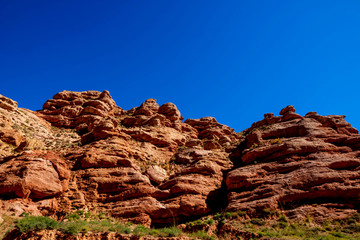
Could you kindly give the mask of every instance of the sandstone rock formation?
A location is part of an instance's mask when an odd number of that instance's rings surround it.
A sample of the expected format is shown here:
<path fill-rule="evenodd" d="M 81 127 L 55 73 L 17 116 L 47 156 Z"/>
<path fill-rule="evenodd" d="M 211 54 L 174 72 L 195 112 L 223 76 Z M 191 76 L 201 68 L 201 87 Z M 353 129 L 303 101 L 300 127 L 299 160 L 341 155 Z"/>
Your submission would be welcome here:
<path fill-rule="evenodd" d="M 309 215 L 318 218 L 341 218 L 358 209 L 360 204 L 359 171 L 360 163 L 358 142 L 359 138 L 358 131 L 345 121 L 343 116 L 321 116 L 314 112 L 309 113 L 304 117 L 296 114 L 293 106 L 289 106 L 281 110 L 282 117 L 275 117 L 271 114 L 265 114 L 265 119 L 255 123 L 252 127 L 244 131 L 244 140 L 232 154 L 232 159 L 238 167 L 227 174 L 226 183 L 229 191 L 228 196 L 229 203 L 227 209 L 231 211 L 244 210 L 253 215 L 259 214 L 266 209 L 282 209 L 291 217 L 304 218 Z"/>
<path fill-rule="evenodd" d="M 22 197 L 38 201 L 45 198 L 54 197 L 57 207 L 54 213 L 60 218 L 66 215 L 73 207 L 107 212 L 115 217 L 147 225 L 154 224 L 169 224 L 204 215 L 217 208 L 218 199 L 223 192 L 224 173 L 233 167 L 225 148 L 237 141 L 239 137 L 231 128 L 218 123 L 214 118 L 190 119 L 184 122 L 179 110 L 172 102 L 159 106 L 154 99 L 148 99 L 141 106 L 125 111 L 117 106 L 107 91 L 101 93 L 96 91 L 78 92 L 62 91 L 45 103 L 42 110 L 35 113 L 44 130 L 49 122 L 53 127 L 48 126 L 48 135 L 62 135 L 62 131 L 75 131 L 81 138 L 81 146 L 74 144 L 59 149 L 53 146 L 44 144 L 42 150 L 35 153 L 22 153 L 26 146 L 21 146 L 16 149 L 21 155 L 5 157 L 0 166 L 7 169 L 10 164 L 15 175 L 4 176 L 4 183 L 0 187 L 0 193 L 7 194 L 7 198 Z M 63 167 L 72 171 L 64 177 L 57 171 L 57 167 L 51 169 L 47 158 L 31 158 L 32 154 L 44 155 L 50 149 L 61 153 Z M 44 188 L 39 190 L 34 182 L 30 183 L 28 179 L 38 179 L 32 175 L 39 174 L 49 179 L 45 184 L 38 183 Z M 16 174 L 22 166 L 26 167 L 26 175 Z M 35 204 L 33 212 L 43 211 Z M 9 182 L 13 183 L 12 189 L 8 186 Z M 36 138 L 43 143 L 44 139 Z M 76 143 L 74 135 L 72 143 Z"/>
<path fill-rule="evenodd" d="M 43 109 L 40 113 L 42 117 L 56 127 L 76 129 L 81 136 L 82 143 L 87 143 L 92 141 L 106 138 L 117 134 L 116 129 L 116 122 L 113 118 L 123 113 L 122 109 L 116 106 L 108 91 L 104 91 L 101 93 L 96 91 L 75 92 L 64 91 L 54 95 L 53 99 L 49 100 L 44 104 Z"/>
<path fill-rule="evenodd" d="M 48 152 L 44 153 L 38 151 L 29 153 L 25 152 L 20 155 L 7 157 L 1 160 L 0 165 L 0 195 L 6 198 L 15 197 L 38 199 L 40 199 L 57 196 L 67 190 L 68 181 L 70 177 L 70 172 L 66 163 L 55 153 Z"/>
<path fill-rule="evenodd" d="M 146 225 L 169 225 L 188 221 L 225 209 L 230 212 L 243 211 L 250 216 L 259 216 L 270 209 L 282 212 L 293 218 L 304 218 L 310 215 L 319 220 L 344 217 L 360 209 L 359 171 L 360 167 L 360 137 L 357 130 L 344 120 L 344 116 L 321 116 L 313 111 L 301 117 L 292 105 L 282 109 L 279 116 L 269 113 L 264 115 L 264 119 L 255 123 L 249 128 L 238 134 L 230 127 L 220 124 L 212 117 L 184 120 L 174 103 L 158 104 L 155 99 L 148 99 L 139 106 L 126 111 L 116 105 L 108 91 L 99 92 L 95 91 L 79 92 L 62 91 L 45 103 L 42 110 L 35 112 L 17 107 L 17 103 L 0 95 L 0 212 L 11 212 L 18 216 L 23 212 L 29 212 L 35 215 L 50 215 L 60 220 L 75 208 L 87 211 L 105 212 L 116 218 Z M 229 225 L 224 225 L 223 229 L 238 231 Z"/>

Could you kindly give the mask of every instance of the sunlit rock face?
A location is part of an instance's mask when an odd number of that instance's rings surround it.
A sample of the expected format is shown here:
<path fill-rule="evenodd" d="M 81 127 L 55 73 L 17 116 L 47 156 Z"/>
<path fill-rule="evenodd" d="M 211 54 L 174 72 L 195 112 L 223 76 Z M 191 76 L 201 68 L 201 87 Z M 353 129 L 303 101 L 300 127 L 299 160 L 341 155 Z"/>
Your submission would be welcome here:
<path fill-rule="evenodd" d="M 311 215 L 318 219 L 341 218 L 359 210 L 360 138 L 357 131 L 340 116 L 322 116 L 313 111 L 302 117 L 295 112 L 294 106 L 289 106 L 281 110 L 280 117 L 268 112 L 263 119 L 240 133 L 235 133 L 233 129 L 217 122 L 213 117 L 184 120 L 175 104 L 167 103 L 160 106 L 155 99 L 148 99 L 138 107 L 126 111 L 117 105 L 108 91 L 92 91 L 80 92 L 62 91 L 45 103 L 42 110 L 36 112 L 19 108 L 13 100 L 0 95 L 0 210 L 18 215 L 25 211 L 38 215 L 51 215 L 61 219 L 75 208 L 105 212 L 114 217 L 148 226 L 181 223 L 221 211 L 237 212 L 242 211 L 251 216 L 259 216 L 265 211 L 278 210 L 292 218 L 303 218 Z"/>
<path fill-rule="evenodd" d="M 253 124 L 251 128 L 244 131 L 244 140 L 231 155 L 233 162 L 240 166 L 229 172 L 226 178 L 226 183 L 228 191 L 228 203 L 227 210 L 232 211 L 243 210 L 252 215 L 259 215 L 266 209 L 277 209 L 284 210 L 288 216 L 299 218 L 305 218 L 312 215 L 318 218 L 341 218 L 357 210 L 359 206 L 359 193 L 360 148 L 358 131 L 344 120 L 345 116 L 321 116 L 314 112 L 310 112 L 303 117 L 295 113 L 295 109 L 292 105 L 281 110 L 279 118 L 272 114 L 266 114 L 264 119 Z"/>
<path fill-rule="evenodd" d="M 106 212 L 115 217 L 130 221 L 147 225 L 156 224 L 165 224 L 205 215 L 212 211 L 219 199 L 224 197 L 223 190 L 224 173 L 232 168 L 233 164 L 228 157 L 230 145 L 235 146 L 239 138 L 234 130 L 217 122 L 214 118 L 190 119 L 184 122 L 180 112 L 174 103 L 166 103 L 159 106 L 155 99 L 148 99 L 140 106 L 126 111 L 117 106 L 108 91 L 100 92 L 95 91 L 77 92 L 64 91 L 57 94 L 45 103 L 41 111 L 29 113 L 47 133 L 48 138 L 52 138 L 53 144 L 49 144 L 42 138 L 36 138 L 41 147 L 34 149 L 21 145 L 23 131 L 19 131 L 19 144 L 14 140 L 15 153 L 4 154 L 4 159 L 0 163 L 0 168 L 8 169 L 11 165 L 11 174 L 3 175 L 4 180 L 0 187 L 0 196 L 7 200 L 20 198 L 38 200 L 50 198 L 56 200 L 56 209 L 51 209 L 60 216 L 69 213 L 73 208 L 94 209 Z M 57 160 L 51 161 L 45 157 L 50 152 L 57 154 Z M 45 209 L 34 202 L 33 212 L 39 213 Z"/>

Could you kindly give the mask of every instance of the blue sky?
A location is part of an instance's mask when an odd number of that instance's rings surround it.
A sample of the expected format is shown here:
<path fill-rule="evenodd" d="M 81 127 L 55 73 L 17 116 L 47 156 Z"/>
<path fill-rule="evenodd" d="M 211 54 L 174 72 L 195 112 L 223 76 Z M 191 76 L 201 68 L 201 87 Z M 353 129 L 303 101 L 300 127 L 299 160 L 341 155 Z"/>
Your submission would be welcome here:
<path fill-rule="evenodd" d="M 336 114 L 347 115 L 347 119 L 355 128 L 360 128 L 360 113 L 358 109 L 360 66 L 360 1 L 311 0 L 297 1 L 282 0 L 226 1 L 162 1 L 158 0 L 120 1 L 85 1 L 68 0 L 56 1 L 0 0 L 0 93 L 19 102 L 20 107 L 36 110 L 41 109 L 44 102 L 58 92 L 64 90 L 82 91 L 91 90 L 109 90 L 117 104 L 126 110 L 139 105 L 148 98 L 156 98 L 159 104 L 174 102 L 185 118 L 215 117 L 219 122 L 231 126 L 238 132 L 249 127 L 254 122 L 262 119 L 264 113 L 273 112 L 277 115 L 282 108 L 292 104 L 302 116 L 311 110 L 323 115 Z"/>

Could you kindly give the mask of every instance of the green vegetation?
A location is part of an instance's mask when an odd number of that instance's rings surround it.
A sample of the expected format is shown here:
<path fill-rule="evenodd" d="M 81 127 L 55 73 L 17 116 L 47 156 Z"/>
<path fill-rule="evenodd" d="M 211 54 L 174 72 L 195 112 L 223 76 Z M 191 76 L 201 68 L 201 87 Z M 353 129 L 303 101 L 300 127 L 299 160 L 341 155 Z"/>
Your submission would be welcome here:
<path fill-rule="evenodd" d="M 218 220 L 220 223 L 224 223 L 226 219 L 236 219 L 241 218 L 246 216 L 246 212 L 244 211 L 238 210 L 240 211 L 232 212 L 218 213 L 214 215 L 214 220 Z"/>
<path fill-rule="evenodd" d="M 303 221 L 294 221 L 290 220 L 284 215 L 279 215 L 277 219 L 264 221 L 264 219 L 256 218 L 251 219 L 237 225 L 237 228 L 266 237 L 278 239 L 313 239 L 324 240 L 347 239 L 360 239 L 360 214 L 355 214 L 346 219 L 324 222 L 322 225 L 314 223 L 312 219 L 309 217 Z"/>
<path fill-rule="evenodd" d="M 142 225 L 138 225 L 133 229 L 132 233 L 137 236 L 143 236 L 150 235 L 160 237 L 175 237 L 180 236 L 184 234 L 181 229 L 178 228 L 174 226 L 172 227 L 162 228 L 154 229 L 150 229 Z"/>
<path fill-rule="evenodd" d="M 52 229 L 56 229 L 59 227 L 59 223 L 57 221 L 45 216 L 27 216 L 23 218 L 19 220 L 18 220 L 15 226 L 19 229 L 20 232 L 26 232 L 32 230 Z"/>
<path fill-rule="evenodd" d="M 180 229 L 175 226 L 167 228 L 154 229 L 150 231 L 150 235 L 165 237 L 175 237 L 180 236 L 184 233 Z"/>
<path fill-rule="evenodd" d="M 25 216 L 21 219 L 16 222 L 15 227 L 21 232 L 25 232 L 34 230 L 51 229 L 57 229 L 62 231 L 67 234 L 76 235 L 81 232 L 81 233 L 92 232 L 108 232 L 127 233 L 127 234 L 132 232 L 128 226 L 113 220 L 109 219 L 98 220 L 106 215 L 101 214 L 95 215 L 83 213 L 84 218 L 77 213 L 70 213 L 65 219 L 69 221 L 59 222 L 46 216 Z M 97 220 L 90 220 L 93 219 L 99 219 Z"/>
<path fill-rule="evenodd" d="M 174 226 L 165 228 L 151 229 L 141 225 L 124 224 L 119 222 L 103 213 L 96 214 L 91 212 L 85 212 L 81 210 L 74 211 L 76 212 L 68 214 L 63 222 L 59 222 L 49 217 L 41 216 L 31 216 L 28 214 L 22 214 L 22 218 L 16 221 L 15 227 L 21 232 L 33 231 L 47 229 L 57 229 L 67 234 L 76 235 L 80 233 L 95 232 L 112 232 L 129 234 L 133 234 L 137 236 L 142 236 L 149 235 L 161 237 L 174 237 L 184 235 L 181 229 Z"/>
<path fill-rule="evenodd" d="M 49 217 L 39 216 L 32 216 L 26 213 L 22 214 L 22 218 L 16 221 L 14 218 L 2 215 L 3 220 L 0 224 L 0 233 L 5 233 L 15 226 L 20 232 L 25 232 L 34 230 L 51 229 L 55 229 L 74 236 L 80 233 L 95 232 L 113 232 L 125 234 L 132 234 L 136 236 L 172 237 L 187 236 L 194 239 L 213 240 L 219 239 L 216 236 L 218 230 L 216 227 L 220 228 L 225 224 L 229 224 L 233 227 L 239 229 L 239 233 L 247 232 L 258 238 L 262 237 L 278 239 L 316 239 L 320 240 L 351 239 L 360 239 L 360 214 L 355 214 L 345 219 L 332 221 L 327 221 L 323 223 L 317 223 L 309 216 L 303 221 L 297 221 L 289 219 L 284 215 L 277 211 L 269 209 L 264 209 L 264 218 L 249 218 L 244 211 L 218 213 L 211 217 L 206 217 L 187 223 L 185 228 L 181 229 L 175 226 L 162 228 L 149 228 L 143 225 L 137 225 L 129 223 L 122 223 L 108 216 L 104 213 L 86 212 L 82 210 L 76 210 L 66 216 L 62 222 L 57 221 Z M 241 236 L 230 236 L 233 237 L 243 237 Z"/>
<path fill-rule="evenodd" d="M 209 225 L 214 225 L 214 219 L 212 218 L 206 218 L 203 220 L 199 219 L 191 222 L 186 223 L 187 228 L 201 228 L 205 227 Z"/>
<path fill-rule="evenodd" d="M 266 224 L 265 220 L 263 219 L 258 218 L 254 218 L 249 221 L 253 224 L 261 226 Z"/>
<path fill-rule="evenodd" d="M 149 228 L 143 225 L 134 225 L 130 223 L 125 224 L 119 222 L 103 213 L 85 212 L 82 210 L 78 210 L 74 209 L 75 211 L 65 216 L 64 221 L 59 222 L 49 217 L 41 216 L 32 216 L 27 213 L 22 214 L 22 218 L 17 220 L 11 218 L 11 223 L 16 223 L 8 227 L 11 229 L 15 227 L 21 232 L 34 231 L 48 229 L 56 229 L 65 233 L 75 236 L 80 233 L 95 232 L 112 232 L 128 234 L 132 234 L 136 236 L 148 236 L 150 235 L 156 237 L 168 237 L 189 236 L 198 239 L 210 240 L 217 239 L 213 236 L 209 236 L 205 231 L 200 230 L 193 233 L 186 233 L 176 226 L 161 228 Z M 197 220 L 192 223 L 195 225 L 214 225 L 214 218 L 206 218 L 206 220 Z M 2 227 L 1 223 L 0 227 Z"/>

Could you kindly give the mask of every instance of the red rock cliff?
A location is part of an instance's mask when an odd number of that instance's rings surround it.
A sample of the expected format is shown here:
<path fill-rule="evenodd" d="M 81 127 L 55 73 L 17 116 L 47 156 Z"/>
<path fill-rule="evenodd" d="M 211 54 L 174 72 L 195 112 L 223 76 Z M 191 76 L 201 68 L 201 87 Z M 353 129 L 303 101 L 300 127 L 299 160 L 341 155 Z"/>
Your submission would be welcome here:
<path fill-rule="evenodd" d="M 229 211 L 245 211 L 251 216 L 261 215 L 265 209 L 279 209 L 291 217 L 300 218 L 312 215 L 319 219 L 344 217 L 359 209 L 360 138 L 357 131 L 340 116 L 321 116 L 313 112 L 300 117 L 292 105 L 281 110 L 280 116 L 265 113 L 265 118 L 241 133 L 235 133 L 233 129 L 219 123 L 212 117 L 184 120 L 175 104 L 169 103 L 159 106 L 154 99 L 148 99 L 140 106 L 126 111 L 117 106 L 108 91 L 100 92 L 95 91 L 79 92 L 62 91 L 45 103 L 41 111 L 35 112 L 17 107 L 17 103 L 5 97 L 0 96 L 0 207 L 2 211 L 12 212 L 19 216 L 24 211 L 39 215 L 52 215 L 60 219 L 74 208 L 107 212 L 115 217 L 142 224 L 170 224 L 196 218 L 225 208 Z"/>

